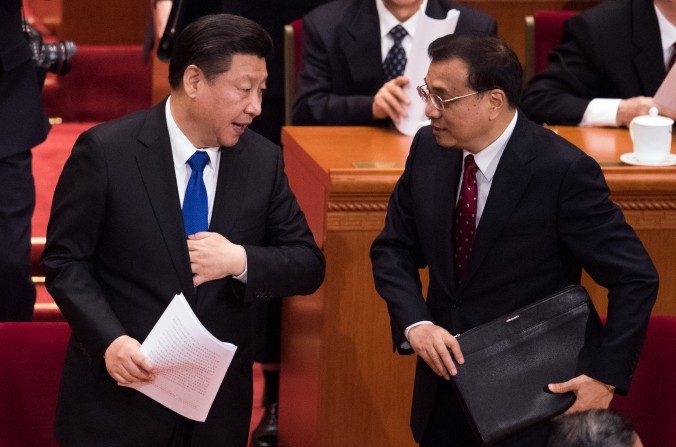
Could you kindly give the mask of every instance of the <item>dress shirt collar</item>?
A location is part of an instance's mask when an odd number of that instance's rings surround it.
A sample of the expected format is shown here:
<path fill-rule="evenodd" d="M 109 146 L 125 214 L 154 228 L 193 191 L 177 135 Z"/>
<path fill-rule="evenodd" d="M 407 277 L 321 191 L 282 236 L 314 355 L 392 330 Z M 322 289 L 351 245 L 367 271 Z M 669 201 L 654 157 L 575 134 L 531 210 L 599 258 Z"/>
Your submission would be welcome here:
<path fill-rule="evenodd" d="M 385 39 L 392 28 L 400 24 L 404 27 L 410 37 L 413 38 L 418 20 L 422 12 L 426 10 L 427 0 L 423 1 L 419 10 L 407 20 L 404 22 L 400 22 L 385 6 L 383 0 L 376 0 L 376 5 L 379 17 L 380 27 L 381 39 Z"/>
<path fill-rule="evenodd" d="M 166 100 L 165 113 L 172 151 L 173 160 L 176 167 L 185 165 L 194 152 L 199 149 L 194 146 L 180 129 L 173 118 L 170 107 L 171 96 Z M 198 148 L 206 151 L 211 162 L 204 169 L 214 169 L 217 164 L 217 157 L 219 153 L 219 147 L 211 147 L 207 148 Z"/>
<path fill-rule="evenodd" d="M 671 56 L 672 51 L 676 51 L 672 49 L 673 46 L 676 41 L 676 24 L 672 24 L 662 13 L 656 5 L 654 5 L 660 31 L 665 67 Z"/>
<path fill-rule="evenodd" d="M 517 120 L 518 112 L 515 111 L 514 116 L 504 131 L 497 139 L 482 150 L 474 155 L 474 158 L 479 170 L 489 183 L 495 174 L 499 161 L 510 138 L 514 130 Z M 470 152 L 463 150 L 463 160 Z"/>

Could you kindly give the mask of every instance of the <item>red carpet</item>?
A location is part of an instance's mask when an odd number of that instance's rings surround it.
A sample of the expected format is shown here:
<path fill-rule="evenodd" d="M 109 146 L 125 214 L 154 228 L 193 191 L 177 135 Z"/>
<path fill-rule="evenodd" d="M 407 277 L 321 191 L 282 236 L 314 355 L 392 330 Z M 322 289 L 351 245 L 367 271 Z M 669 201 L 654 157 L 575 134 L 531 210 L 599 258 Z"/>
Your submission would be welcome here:
<path fill-rule="evenodd" d="M 51 130 L 47 140 L 33 150 L 33 174 L 35 179 L 36 193 L 36 206 L 32 221 L 32 237 L 45 237 L 52 201 L 53 194 L 59 176 L 77 138 L 81 133 L 97 123 L 66 123 L 54 125 Z M 253 369 L 254 381 L 254 395 L 251 427 L 250 432 L 255 428 L 263 413 L 262 405 L 263 379 L 262 370 L 259 364 L 255 364 Z M 53 305 L 53 301 L 43 284 L 37 284 L 37 303 L 36 307 Z"/>

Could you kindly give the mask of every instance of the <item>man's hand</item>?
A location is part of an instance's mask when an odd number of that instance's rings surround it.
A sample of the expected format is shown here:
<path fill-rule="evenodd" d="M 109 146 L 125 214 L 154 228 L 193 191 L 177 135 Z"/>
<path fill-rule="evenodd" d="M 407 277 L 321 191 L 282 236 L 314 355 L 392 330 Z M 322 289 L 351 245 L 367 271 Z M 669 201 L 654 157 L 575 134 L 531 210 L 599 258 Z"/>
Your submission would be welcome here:
<path fill-rule="evenodd" d="M 620 101 L 616 116 L 616 122 L 618 126 L 628 126 L 632 119 L 637 116 L 643 115 L 647 115 L 651 107 L 658 107 L 654 102 L 652 97 L 646 97 L 640 96 L 622 100 Z"/>
<path fill-rule="evenodd" d="M 438 375 L 450 381 L 450 376 L 456 375 L 457 371 L 449 350 L 450 349 L 459 365 L 464 363 L 464 359 L 458 342 L 450 333 L 441 327 L 433 324 L 421 324 L 410 329 L 408 333 L 408 337 L 409 343 L 414 350 L 430 367 Z"/>
<path fill-rule="evenodd" d="M 403 76 L 399 76 L 385 83 L 375 95 L 372 106 L 372 110 L 374 119 L 382 119 L 390 117 L 394 123 L 399 123 L 400 119 L 407 116 L 405 106 L 410 104 L 410 100 L 404 92 L 403 87 L 409 83 L 409 79 Z"/>
<path fill-rule="evenodd" d="M 126 335 L 122 335 L 115 339 L 106 350 L 104 354 L 104 358 L 107 370 L 109 374 L 118 384 L 127 385 L 138 382 L 151 382 L 155 376 L 155 370 L 149 359 L 140 351 L 140 343 L 136 340 Z"/>
<path fill-rule="evenodd" d="M 580 375 L 566 382 L 553 384 L 549 384 L 549 390 L 554 393 L 565 393 L 570 391 L 574 392 L 576 396 L 576 400 L 573 405 L 565 413 L 570 413 L 592 409 L 607 409 L 609 406 L 614 394 L 614 388 L 590 377 L 586 375 Z"/>
<path fill-rule="evenodd" d="M 246 254 L 244 248 L 240 245 L 233 244 L 227 239 L 218 233 L 206 232 L 200 232 L 188 237 L 188 246 L 194 285 L 197 287 L 205 282 L 223 278 L 227 276 L 236 276 L 243 273 L 246 265 Z"/>
<path fill-rule="evenodd" d="M 173 3 L 172 1 L 166 0 L 151 0 L 151 9 L 153 21 L 154 37 L 157 44 L 160 40 L 166 27 Z"/>

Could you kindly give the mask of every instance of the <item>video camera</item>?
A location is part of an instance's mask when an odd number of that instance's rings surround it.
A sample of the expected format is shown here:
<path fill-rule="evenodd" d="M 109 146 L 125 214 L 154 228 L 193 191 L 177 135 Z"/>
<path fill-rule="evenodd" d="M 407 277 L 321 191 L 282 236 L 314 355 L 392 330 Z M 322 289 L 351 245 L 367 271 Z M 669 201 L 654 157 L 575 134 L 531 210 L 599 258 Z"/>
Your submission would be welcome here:
<path fill-rule="evenodd" d="M 32 51 L 32 58 L 36 67 L 61 76 L 66 74 L 70 69 L 70 60 L 77 50 L 77 46 L 73 41 L 65 40 L 53 43 L 44 43 L 41 34 L 25 20 L 23 22 L 23 30 Z"/>

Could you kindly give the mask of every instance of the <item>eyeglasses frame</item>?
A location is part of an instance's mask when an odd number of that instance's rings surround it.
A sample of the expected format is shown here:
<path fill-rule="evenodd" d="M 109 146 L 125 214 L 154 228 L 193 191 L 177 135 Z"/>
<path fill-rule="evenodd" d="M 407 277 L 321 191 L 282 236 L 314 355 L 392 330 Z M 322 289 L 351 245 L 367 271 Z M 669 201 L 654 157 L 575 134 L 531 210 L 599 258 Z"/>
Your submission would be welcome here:
<path fill-rule="evenodd" d="M 488 90 L 481 91 L 477 91 L 447 99 L 443 99 L 438 95 L 431 93 L 426 83 L 416 87 L 416 91 L 417 91 L 422 101 L 426 103 L 430 101 L 435 109 L 440 110 L 445 110 L 445 103 L 451 103 L 460 99 L 471 96 L 486 92 Z M 436 97 L 441 105 L 441 108 L 436 105 L 432 97 Z"/>

